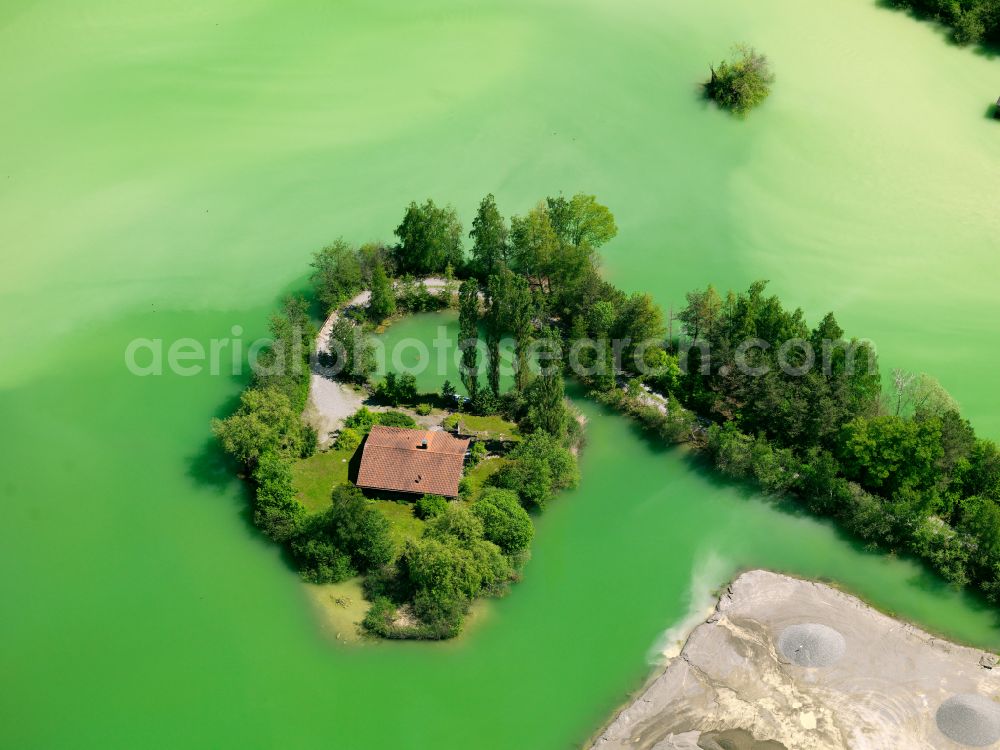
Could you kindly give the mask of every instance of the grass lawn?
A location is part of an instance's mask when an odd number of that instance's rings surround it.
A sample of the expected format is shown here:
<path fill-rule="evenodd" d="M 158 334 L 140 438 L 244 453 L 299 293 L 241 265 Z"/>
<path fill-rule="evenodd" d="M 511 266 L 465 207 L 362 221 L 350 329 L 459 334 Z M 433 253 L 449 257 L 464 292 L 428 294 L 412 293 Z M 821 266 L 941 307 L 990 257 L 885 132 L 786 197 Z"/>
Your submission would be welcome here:
<path fill-rule="evenodd" d="M 487 479 L 493 474 L 500 469 L 505 462 L 503 458 L 494 458 L 490 459 L 485 459 L 466 473 L 465 477 L 468 479 L 472 489 L 471 498 L 473 501 L 478 498 Z"/>
<path fill-rule="evenodd" d="M 497 415 L 480 416 L 459 413 L 457 414 L 464 429 L 473 432 L 487 432 L 491 438 L 502 435 L 507 439 L 520 440 L 520 435 L 516 424 L 508 421 Z"/>
<path fill-rule="evenodd" d="M 330 450 L 330 451 L 318 453 L 308 458 L 295 462 L 293 466 L 293 485 L 296 491 L 296 497 L 311 514 L 329 507 L 331 492 L 334 486 L 348 482 L 349 463 L 355 452 L 354 450 Z"/>
<path fill-rule="evenodd" d="M 414 515 L 414 503 L 407 501 L 374 500 L 375 507 L 391 522 L 390 534 L 398 550 L 402 550 L 403 545 L 407 539 L 418 539 L 422 535 L 425 523 Z"/>
<path fill-rule="evenodd" d="M 293 482 L 297 498 L 310 513 L 317 513 L 329 507 L 331 492 L 334 486 L 348 482 L 349 463 L 356 451 L 330 450 L 296 462 L 293 466 Z M 399 550 L 407 538 L 420 538 L 425 523 L 413 515 L 414 502 L 400 502 L 389 500 L 374 500 L 374 505 L 390 521 L 392 539 Z"/>

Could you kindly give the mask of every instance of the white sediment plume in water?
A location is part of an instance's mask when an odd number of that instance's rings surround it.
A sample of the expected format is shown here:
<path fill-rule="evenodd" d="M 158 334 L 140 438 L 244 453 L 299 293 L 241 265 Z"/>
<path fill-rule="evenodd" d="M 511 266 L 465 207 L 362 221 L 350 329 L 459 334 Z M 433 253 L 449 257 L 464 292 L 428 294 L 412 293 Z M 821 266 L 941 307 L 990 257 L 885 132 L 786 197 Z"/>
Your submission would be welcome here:
<path fill-rule="evenodd" d="M 663 632 L 657 639 L 648 657 L 651 664 L 661 664 L 679 655 L 687 638 L 693 630 L 714 612 L 718 596 L 718 589 L 733 573 L 732 565 L 713 551 L 702 556 L 693 568 L 688 594 L 688 607 L 684 616 L 678 621 Z"/>
<path fill-rule="evenodd" d="M 778 648 L 782 655 L 795 664 L 805 667 L 824 667 L 832 665 L 842 657 L 846 649 L 846 642 L 839 632 L 825 625 L 814 623 L 805 623 L 787 627 L 781 633 L 778 640 Z"/>
<path fill-rule="evenodd" d="M 942 703 L 936 713 L 936 723 L 942 734 L 955 742 L 972 747 L 987 747 L 1000 740 L 1000 705 L 982 695 L 970 693 L 956 695 Z"/>

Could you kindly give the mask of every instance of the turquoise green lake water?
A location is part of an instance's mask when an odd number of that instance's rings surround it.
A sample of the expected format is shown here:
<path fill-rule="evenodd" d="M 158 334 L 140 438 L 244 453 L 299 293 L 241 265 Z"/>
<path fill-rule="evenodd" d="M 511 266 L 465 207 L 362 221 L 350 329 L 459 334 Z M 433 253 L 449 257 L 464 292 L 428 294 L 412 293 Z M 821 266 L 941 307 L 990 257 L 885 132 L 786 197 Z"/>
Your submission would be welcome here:
<path fill-rule="evenodd" d="M 707 593 L 742 567 L 765 566 L 833 580 L 887 609 L 956 638 L 1000 649 L 997 611 L 947 589 L 913 563 L 861 551 L 830 527 L 706 475 L 680 453 L 651 446 L 626 422 L 583 402 L 590 421 L 579 489 L 563 495 L 542 518 L 524 581 L 467 638 L 451 644 L 378 644 L 352 649 L 328 641 L 292 571 L 247 522 L 243 491 L 210 448 L 207 420 L 227 410 L 245 380 L 241 376 L 135 377 L 124 368 L 124 349 L 136 337 L 209 341 L 241 327 L 247 339 L 260 335 L 280 294 L 301 287 L 310 252 L 334 237 L 388 239 L 406 201 L 427 196 L 455 204 L 467 222 L 481 196 L 492 190 L 504 212 L 523 212 L 546 193 L 592 191 L 614 210 L 621 232 L 605 253 L 606 275 L 625 289 L 650 290 L 666 306 L 705 282 L 741 288 L 760 276 L 814 319 L 834 308 L 847 331 L 873 338 L 886 365 L 933 372 L 953 392 L 982 433 L 1000 438 L 996 396 L 1000 213 L 996 209 L 1000 129 L 984 115 L 1000 84 L 998 62 L 946 45 L 934 29 L 864 0 L 620 2 L 317 2 L 33 2 L 9 0 L 0 7 L 0 223 L 1 464 L 0 583 L 0 746 L 21 748 L 100 747 L 570 748 L 580 744 L 645 677 L 668 631 L 710 601 Z M 702 103 L 695 85 L 736 40 L 768 52 L 779 78 L 772 98 L 746 122 L 736 122 Z"/>

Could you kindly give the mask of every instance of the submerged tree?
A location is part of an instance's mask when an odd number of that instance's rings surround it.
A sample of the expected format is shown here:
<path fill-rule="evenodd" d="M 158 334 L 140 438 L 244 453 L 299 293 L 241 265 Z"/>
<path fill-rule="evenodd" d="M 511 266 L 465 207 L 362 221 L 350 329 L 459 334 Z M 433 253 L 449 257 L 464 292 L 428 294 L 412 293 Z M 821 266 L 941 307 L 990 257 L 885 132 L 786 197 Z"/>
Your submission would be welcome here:
<path fill-rule="evenodd" d="M 763 102 L 768 96 L 775 77 L 771 71 L 767 58 L 749 46 L 737 45 L 734 49 L 735 56 L 734 60 L 721 62 L 718 67 L 711 67 L 711 79 L 704 84 L 706 96 L 714 101 L 720 106 L 742 116 Z"/>

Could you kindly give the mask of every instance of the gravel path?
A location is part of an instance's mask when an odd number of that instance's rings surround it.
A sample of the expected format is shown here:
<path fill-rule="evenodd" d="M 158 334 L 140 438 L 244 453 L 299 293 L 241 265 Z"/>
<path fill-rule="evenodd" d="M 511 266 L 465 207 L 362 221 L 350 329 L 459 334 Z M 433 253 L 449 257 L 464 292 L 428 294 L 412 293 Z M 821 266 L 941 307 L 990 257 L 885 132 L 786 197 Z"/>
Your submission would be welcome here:
<path fill-rule="evenodd" d="M 305 420 L 317 430 L 320 448 L 324 448 L 330 445 L 336 432 L 343 426 L 343 421 L 364 404 L 368 394 L 363 390 L 333 379 L 329 370 L 313 363 L 309 398 L 304 415 Z M 358 294 L 332 313 L 324 322 L 316 339 L 316 352 L 329 354 L 329 336 L 334 324 L 344 310 L 366 306 L 370 299 L 370 291 L 366 290 Z M 448 283 L 444 278 L 430 277 L 423 280 L 428 290 L 438 292 Z"/>

